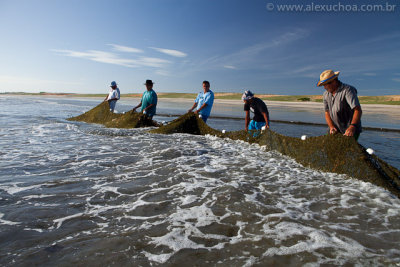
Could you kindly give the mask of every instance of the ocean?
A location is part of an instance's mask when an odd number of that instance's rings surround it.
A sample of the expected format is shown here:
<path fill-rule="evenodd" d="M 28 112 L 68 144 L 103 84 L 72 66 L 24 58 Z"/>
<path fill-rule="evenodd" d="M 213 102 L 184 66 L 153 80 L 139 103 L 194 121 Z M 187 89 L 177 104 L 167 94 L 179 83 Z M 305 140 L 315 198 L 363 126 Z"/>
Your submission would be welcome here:
<path fill-rule="evenodd" d="M 309 169 L 274 151 L 265 151 L 257 145 L 209 136 L 196 136 L 184 134 L 164 135 L 146 133 L 148 129 L 109 129 L 100 125 L 66 121 L 66 118 L 78 115 L 96 106 L 102 99 L 0 96 L 0 129 L 0 266 L 68 266 L 72 265 L 133 266 L 307 266 L 331 265 L 397 266 L 400 261 L 400 200 L 382 188 L 346 176 Z M 373 148 L 378 156 L 400 169 L 400 132 L 363 131 L 359 141 L 363 146 Z M 314 111 L 300 110 L 294 111 L 284 107 L 270 107 L 271 119 L 323 122 L 323 114 Z M 280 123 L 273 123 L 270 128 L 280 133 L 293 136 L 326 134 L 326 127 Z M 373 127 L 399 128 L 399 124 L 382 114 L 364 114 L 363 125 Z M 192 106 L 189 102 L 181 103 L 159 99 L 158 114 L 181 114 Z M 208 124 L 215 129 L 236 130 L 244 128 L 244 121 L 210 118 Z M 242 106 L 215 105 L 214 114 L 222 116 L 243 116 Z M 130 100 L 120 100 L 116 109 L 120 112 L 127 111 L 137 103 Z M 175 117 L 155 116 L 155 120 L 168 121 Z"/>

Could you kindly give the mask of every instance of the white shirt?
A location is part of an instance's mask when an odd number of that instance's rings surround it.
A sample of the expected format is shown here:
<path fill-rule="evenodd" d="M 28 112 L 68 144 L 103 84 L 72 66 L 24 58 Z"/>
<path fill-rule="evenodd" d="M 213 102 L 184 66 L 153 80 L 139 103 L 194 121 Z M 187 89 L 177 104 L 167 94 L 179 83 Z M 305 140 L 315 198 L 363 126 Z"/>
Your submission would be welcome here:
<path fill-rule="evenodd" d="M 112 90 L 110 91 L 107 99 L 108 100 L 116 98 L 120 98 L 119 97 L 117 90 L 110 89 Z"/>

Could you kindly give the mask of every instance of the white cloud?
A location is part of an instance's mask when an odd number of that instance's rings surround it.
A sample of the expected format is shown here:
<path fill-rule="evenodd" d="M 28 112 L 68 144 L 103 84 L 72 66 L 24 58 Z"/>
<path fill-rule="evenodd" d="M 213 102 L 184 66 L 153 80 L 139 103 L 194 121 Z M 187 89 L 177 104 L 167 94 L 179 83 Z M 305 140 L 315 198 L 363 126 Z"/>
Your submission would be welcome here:
<path fill-rule="evenodd" d="M 150 48 L 162 53 L 172 56 L 177 57 L 186 57 L 187 55 L 186 53 L 176 50 L 170 49 L 158 48 L 154 47 L 150 47 Z"/>
<path fill-rule="evenodd" d="M 138 59 L 137 62 L 139 65 L 144 66 L 155 67 L 160 68 L 169 63 L 171 63 L 171 61 L 166 60 L 158 58 L 148 57 L 142 57 Z"/>
<path fill-rule="evenodd" d="M 396 82 L 400 82 L 400 78 L 393 78 L 392 80 Z"/>
<path fill-rule="evenodd" d="M 300 29 L 296 28 L 296 29 L 291 30 L 257 43 L 251 42 L 251 45 L 242 48 L 229 54 L 221 55 L 215 55 L 205 59 L 196 64 L 196 69 L 203 69 L 205 65 L 208 69 L 212 66 L 233 66 L 236 68 L 244 69 L 253 68 L 268 68 L 275 69 L 275 63 L 271 62 L 274 60 L 280 62 L 283 58 L 275 56 L 274 49 L 281 49 L 286 46 L 290 46 L 297 41 L 308 37 L 309 31 L 304 29 Z M 268 61 L 264 59 L 268 57 Z M 192 71 L 195 68 L 191 68 Z"/>
<path fill-rule="evenodd" d="M 238 60 L 247 59 L 245 58 L 251 57 L 253 58 L 258 56 L 262 52 L 275 47 L 280 47 L 284 45 L 290 44 L 300 39 L 308 37 L 308 31 L 301 29 L 295 29 L 297 30 L 287 32 L 280 35 L 273 39 L 266 42 L 258 43 L 242 49 L 235 53 L 227 56 L 233 58 L 238 58 Z"/>
<path fill-rule="evenodd" d="M 164 70 L 157 70 L 155 73 L 159 75 L 166 76 L 170 76 L 170 73 L 168 71 Z"/>
<path fill-rule="evenodd" d="M 288 72 L 289 73 L 293 76 L 309 78 L 318 79 L 319 76 L 321 72 L 320 66 L 316 64 L 312 64 L 310 65 L 306 65 L 298 67 L 298 68 Z M 288 76 L 287 75 L 286 72 L 284 75 Z"/>
<path fill-rule="evenodd" d="M 375 73 L 365 73 L 362 75 L 367 76 L 377 76 L 377 74 Z"/>
<path fill-rule="evenodd" d="M 230 65 L 224 65 L 224 68 L 229 69 L 238 69 L 234 66 Z"/>
<path fill-rule="evenodd" d="M 124 46 L 115 44 L 108 44 L 108 45 L 113 47 L 113 49 L 120 52 L 137 53 L 143 53 L 143 50 L 131 47 Z"/>
<path fill-rule="evenodd" d="M 119 56 L 113 53 L 101 51 L 93 50 L 91 50 L 84 52 L 69 50 L 63 50 L 53 49 L 52 51 L 59 53 L 60 55 L 72 57 L 81 58 L 104 63 L 119 65 L 127 67 L 133 67 L 137 66 L 135 60 L 129 59 L 120 58 Z"/>
<path fill-rule="evenodd" d="M 110 52 L 91 50 L 84 52 L 69 50 L 63 50 L 53 49 L 53 51 L 61 55 L 66 56 L 87 59 L 93 61 L 104 63 L 113 64 L 132 68 L 144 66 L 151 67 L 159 68 L 164 66 L 171 62 L 160 58 L 144 57 L 140 57 L 136 59 L 132 59 L 122 58 L 115 54 Z"/>

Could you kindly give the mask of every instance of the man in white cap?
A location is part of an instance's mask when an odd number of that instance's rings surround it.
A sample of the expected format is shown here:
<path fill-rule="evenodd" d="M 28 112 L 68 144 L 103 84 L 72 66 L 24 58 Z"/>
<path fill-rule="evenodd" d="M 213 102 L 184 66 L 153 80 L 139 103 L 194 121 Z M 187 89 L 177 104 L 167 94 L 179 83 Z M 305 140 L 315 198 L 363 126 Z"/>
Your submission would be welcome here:
<path fill-rule="evenodd" d="M 332 70 L 326 70 L 321 73 L 317 86 L 324 86 L 325 90 L 326 90 L 323 95 L 323 100 L 325 111 L 325 118 L 329 128 L 329 133 L 332 134 L 339 132 L 347 136 L 354 136 L 357 141 L 362 130 L 361 123 L 361 119 L 362 111 L 357 94 L 357 90 L 352 86 L 345 84 L 338 80 L 339 71 L 335 72 Z"/>
<path fill-rule="evenodd" d="M 112 81 L 110 86 L 111 88 L 109 93 L 104 100 L 104 101 L 108 101 L 110 110 L 111 112 L 115 112 L 114 111 L 116 105 L 116 103 L 120 98 L 120 91 L 118 87 L 117 88 L 117 83 L 114 81 Z"/>
<path fill-rule="evenodd" d="M 242 96 L 242 100 L 244 101 L 244 111 L 246 112 L 245 121 L 245 131 L 252 130 L 260 130 L 264 126 L 269 129 L 269 114 L 268 109 L 264 101 L 254 96 L 254 94 L 250 90 L 246 90 Z M 254 113 L 254 118 L 250 121 L 250 111 Z"/>

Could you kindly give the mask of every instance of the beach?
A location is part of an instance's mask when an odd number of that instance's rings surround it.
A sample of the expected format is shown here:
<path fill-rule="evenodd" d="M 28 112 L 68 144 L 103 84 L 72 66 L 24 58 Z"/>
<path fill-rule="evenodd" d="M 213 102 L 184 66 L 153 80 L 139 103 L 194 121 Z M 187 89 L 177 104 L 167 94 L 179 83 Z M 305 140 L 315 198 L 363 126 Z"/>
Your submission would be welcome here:
<path fill-rule="evenodd" d="M 296 109 L 307 111 L 324 112 L 323 104 L 322 102 L 302 101 L 284 101 L 268 100 L 268 97 L 273 97 L 276 95 L 261 95 L 260 97 L 266 102 L 269 107 L 278 107 Z M 400 124 L 400 105 L 382 104 L 362 104 L 362 109 L 364 113 L 371 114 L 379 114 L 387 116 L 393 119 L 393 124 Z M 18 97 L 26 97 L 39 96 L 45 98 L 62 98 L 87 99 L 95 99 L 99 101 L 103 100 L 104 98 L 88 95 L 83 97 L 78 94 L 70 94 L 62 93 L 58 94 L 54 93 L 45 93 L 43 94 L 31 94 L 22 95 L 14 94 L 1 94 L 4 96 L 13 96 L 18 95 Z M 189 107 L 194 102 L 195 94 L 192 94 L 193 98 L 184 97 L 186 98 L 179 97 L 179 95 L 184 95 L 177 93 L 159 93 L 159 99 L 160 103 L 164 102 L 174 104 L 183 103 Z M 236 94 L 234 93 L 216 93 L 215 104 L 220 105 L 243 106 L 243 101 L 239 99 L 224 99 L 224 97 Z M 130 94 L 127 96 L 122 96 L 121 102 L 128 104 L 129 103 L 139 103 L 141 99 L 140 94 Z M 391 96 L 386 96 L 389 99 L 396 101 L 400 100 L 400 95 L 395 95 Z M 376 99 L 383 98 L 384 96 L 377 96 Z M 174 94 L 174 97 L 169 97 L 170 94 Z M 288 96 L 279 96 L 282 97 L 290 97 Z"/>
<path fill-rule="evenodd" d="M 0 0 L 0 30 L 3 40 L 0 47 L 0 267 L 29 266 L 184 266 L 208 267 L 299 266 L 400 266 L 400 34 L 399 5 L 393 2 L 365 1 L 217 1 L 213 0 L 135 1 L 28 1 Z M 324 97 L 330 111 L 325 110 Z"/>

